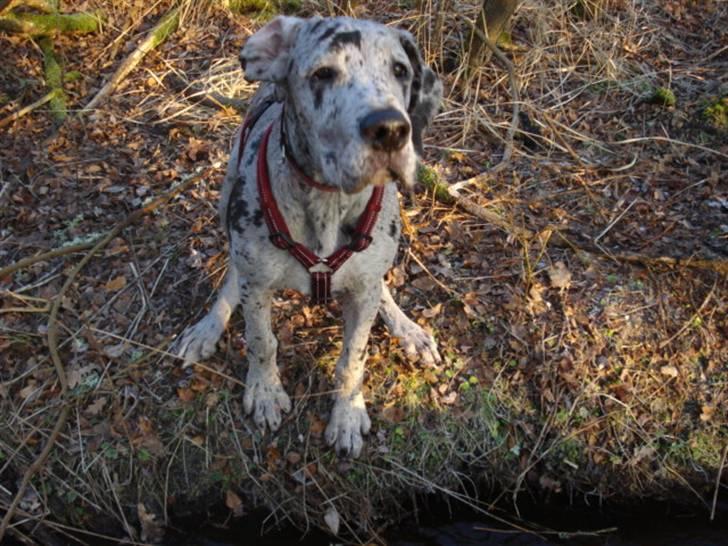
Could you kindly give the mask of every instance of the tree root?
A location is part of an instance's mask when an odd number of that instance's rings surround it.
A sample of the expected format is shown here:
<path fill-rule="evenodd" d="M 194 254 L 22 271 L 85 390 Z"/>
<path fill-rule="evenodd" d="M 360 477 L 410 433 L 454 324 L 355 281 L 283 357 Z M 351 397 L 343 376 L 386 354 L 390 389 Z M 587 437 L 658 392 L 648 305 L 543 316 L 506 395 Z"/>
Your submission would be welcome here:
<path fill-rule="evenodd" d="M 177 29 L 180 18 L 180 13 L 179 8 L 174 8 L 164 16 L 150 32 L 147 36 L 129 56 L 124 60 L 111 77 L 84 108 L 85 111 L 91 110 L 97 107 L 101 102 L 107 98 L 128 74 L 137 66 L 147 53 L 155 48 L 162 43 Z"/>
<path fill-rule="evenodd" d="M 60 388 L 60 393 L 56 396 L 60 400 L 61 408 L 57 421 L 43 449 L 24 474 L 20 485 L 0 525 L 0 544 L 3 539 L 10 523 L 30 481 L 41 468 L 52 451 L 53 447 L 66 423 L 70 412 L 70 405 L 67 399 L 68 385 L 65 369 L 58 352 L 58 331 L 57 318 L 63 296 L 70 287 L 81 270 L 99 250 L 103 248 L 125 228 L 200 180 L 202 176 L 197 174 L 143 207 L 131 213 L 99 240 L 69 273 L 65 282 L 55 297 L 50 311 L 47 328 L 48 349 L 57 375 Z"/>

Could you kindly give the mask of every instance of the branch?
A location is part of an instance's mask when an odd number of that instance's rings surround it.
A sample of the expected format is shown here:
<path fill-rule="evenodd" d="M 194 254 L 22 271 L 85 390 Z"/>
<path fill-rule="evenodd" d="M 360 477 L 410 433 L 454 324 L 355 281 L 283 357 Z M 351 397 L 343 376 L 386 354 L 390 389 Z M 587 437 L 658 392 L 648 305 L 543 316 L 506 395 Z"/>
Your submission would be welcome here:
<path fill-rule="evenodd" d="M 0 128 L 4 127 L 12 123 L 55 98 L 57 91 L 55 88 L 38 100 L 1 120 L 0 121 Z M 0 278 L 4 275 L 0 274 Z"/>
<path fill-rule="evenodd" d="M 122 63 L 106 84 L 105 84 L 85 107 L 84 110 L 90 110 L 95 108 L 112 93 L 122 80 L 137 66 L 147 53 L 155 48 L 162 43 L 177 29 L 179 22 L 179 8 L 174 8 L 163 17 L 139 45 Z"/>
<path fill-rule="evenodd" d="M 433 170 L 423 166 L 417 179 L 424 184 L 428 189 L 432 190 L 437 200 L 445 204 L 458 206 L 467 212 L 480 219 L 495 225 L 520 239 L 532 239 L 533 233 L 526 229 L 508 222 L 503 216 L 476 203 L 461 194 L 455 184 L 451 186 L 442 182 L 437 174 Z"/>
<path fill-rule="evenodd" d="M 67 398 L 68 388 L 67 378 L 63 364 L 58 353 L 58 335 L 57 316 L 64 295 L 73 283 L 77 275 L 96 253 L 104 247 L 125 228 L 200 180 L 203 175 L 198 175 L 190 178 L 140 209 L 135 210 L 100 239 L 70 272 L 65 282 L 55 297 L 50 312 L 47 331 L 48 347 L 60 385 L 60 392 L 57 396 L 62 404 L 61 410 L 55 425 L 42 451 L 26 471 L 16 494 L 0 524 L 0 544 L 4 536 L 31 479 L 43 466 L 68 419 L 70 408 Z"/>
<path fill-rule="evenodd" d="M 100 24 L 98 15 L 89 13 L 74 13 L 70 14 L 50 13 L 39 14 L 35 13 L 19 13 L 9 12 L 0 18 L 0 30 L 12 33 L 19 33 L 32 36 L 49 35 L 57 33 L 79 33 L 83 34 L 98 31 Z"/>
<path fill-rule="evenodd" d="M 54 118 L 57 122 L 61 122 L 67 117 L 67 110 L 66 97 L 63 88 L 63 71 L 61 65 L 56 57 L 51 39 L 46 36 L 42 36 L 38 41 L 44 56 L 44 71 L 46 84 L 50 89 L 53 94 L 50 99 L 50 107 Z"/>

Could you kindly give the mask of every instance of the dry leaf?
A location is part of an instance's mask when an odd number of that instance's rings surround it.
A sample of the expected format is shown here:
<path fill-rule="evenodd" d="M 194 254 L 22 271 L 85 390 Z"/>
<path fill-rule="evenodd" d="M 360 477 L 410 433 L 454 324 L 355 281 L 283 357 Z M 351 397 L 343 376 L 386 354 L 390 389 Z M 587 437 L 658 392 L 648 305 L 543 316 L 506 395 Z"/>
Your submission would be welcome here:
<path fill-rule="evenodd" d="M 338 535 L 339 528 L 340 524 L 340 517 L 338 511 L 333 506 L 327 510 L 324 516 L 324 520 L 329 529 L 334 535 Z"/>
<path fill-rule="evenodd" d="M 558 261 L 554 266 L 549 267 L 547 271 L 552 287 L 561 289 L 562 290 L 569 288 L 571 281 L 571 274 L 570 272 L 562 261 Z"/>
<path fill-rule="evenodd" d="M 243 503 L 240 497 L 233 491 L 228 489 L 225 494 L 225 504 L 233 513 L 234 517 L 241 517 L 243 514 Z"/>
<path fill-rule="evenodd" d="M 426 309 L 422 311 L 422 315 L 426 318 L 432 318 L 440 314 L 440 313 L 442 309 L 442 303 L 438 303 L 438 304 L 430 308 L 431 309 Z"/>
<path fill-rule="evenodd" d="M 189 402 L 193 401 L 195 397 L 195 392 L 188 388 L 177 388 L 177 394 L 180 399 L 185 402 Z"/>
<path fill-rule="evenodd" d="M 97 399 L 85 409 L 84 413 L 89 415 L 94 416 L 98 415 L 102 410 L 107 402 L 107 400 L 104 396 Z"/>
<path fill-rule="evenodd" d="M 156 543 L 162 542 L 165 532 L 163 524 L 157 520 L 156 514 L 147 511 L 143 503 L 139 503 L 137 506 L 137 513 L 141 527 L 141 540 L 145 542 Z"/>
<path fill-rule="evenodd" d="M 113 292 L 118 291 L 125 287 L 127 283 L 126 277 L 123 275 L 114 278 L 108 281 L 104 286 L 105 290 L 109 292 Z"/>
<path fill-rule="evenodd" d="M 676 367 L 672 365 L 665 365 L 661 367 L 660 371 L 663 375 L 674 378 L 678 376 L 678 371 Z"/>

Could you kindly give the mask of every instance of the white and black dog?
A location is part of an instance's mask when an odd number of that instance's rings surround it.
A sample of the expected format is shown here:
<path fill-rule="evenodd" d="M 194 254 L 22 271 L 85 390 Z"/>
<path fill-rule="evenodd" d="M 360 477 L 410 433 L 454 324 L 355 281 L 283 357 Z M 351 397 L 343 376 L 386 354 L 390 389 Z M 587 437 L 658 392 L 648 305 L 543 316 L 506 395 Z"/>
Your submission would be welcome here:
<path fill-rule="evenodd" d="M 188 365 L 211 355 L 238 301 L 243 307 L 249 366 L 243 404 L 259 426 L 277 429 L 292 404 L 281 383 L 276 360 L 277 342 L 271 328 L 271 302 L 274 291 L 290 287 L 323 303 L 333 295 L 341 300 L 344 318 L 344 343 L 336 368 L 336 394 L 325 437 L 339 451 L 359 456 L 370 423 L 361 389 L 370 328 L 379 311 L 391 334 L 401 339 L 405 352 L 427 364 L 441 361 L 434 339 L 399 309 L 382 279 L 394 260 L 401 231 L 396 181 L 412 186 L 416 172 L 416 151 L 421 151 L 422 133 L 438 109 L 442 93 L 442 83 L 424 63 L 411 34 L 373 22 L 341 17 L 305 19 L 279 16 L 248 39 L 239 56 L 247 79 L 262 82 L 234 144 L 222 192 L 220 215 L 229 237 L 230 265 L 224 285 L 211 311 L 178 339 L 174 350 Z"/>

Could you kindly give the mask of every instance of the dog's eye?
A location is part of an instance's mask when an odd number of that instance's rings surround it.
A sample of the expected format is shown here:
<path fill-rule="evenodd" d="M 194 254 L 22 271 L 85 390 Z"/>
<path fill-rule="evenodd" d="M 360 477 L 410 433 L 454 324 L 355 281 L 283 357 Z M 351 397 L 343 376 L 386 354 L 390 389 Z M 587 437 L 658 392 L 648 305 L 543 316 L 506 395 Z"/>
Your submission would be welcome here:
<path fill-rule="evenodd" d="M 337 74 L 336 70 L 334 68 L 325 66 L 318 69 L 313 73 L 312 78 L 316 81 L 324 83 L 325 82 L 331 82 L 336 78 Z"/>
<path fill-rule="evenodd" d="M 405 79 L 408 75 L 408 70 L 406 66 L 402 63 L 398 62 L 394 62 L 393 67 L 393 72 L 395 76 L 399 79 Z"/>

